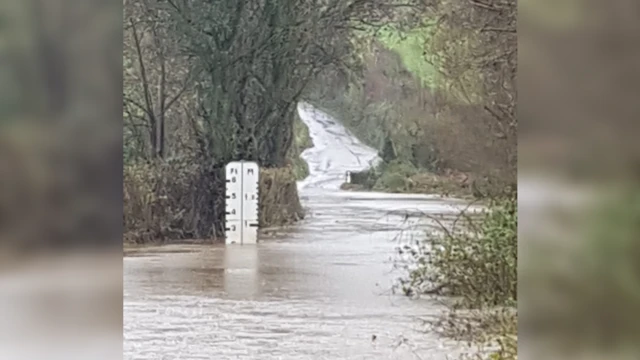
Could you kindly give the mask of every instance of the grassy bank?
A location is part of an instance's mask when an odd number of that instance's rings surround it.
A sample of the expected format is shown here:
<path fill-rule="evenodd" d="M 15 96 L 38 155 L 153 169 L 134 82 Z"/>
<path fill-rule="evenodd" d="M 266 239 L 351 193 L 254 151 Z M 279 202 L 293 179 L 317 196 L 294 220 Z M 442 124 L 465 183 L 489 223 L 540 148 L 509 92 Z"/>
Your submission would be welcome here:
<path fill-rule="evenodd" d="M 307 177 L 309 174 L 308 164 L 300 156 L 303 151 L 313 146 L 310 136 L 308 128 L 296 113 L 296 114 L 293 126 L 293 141 L 288 156 L 288 160 L 292 167 L 293 171 L 293 175 L 296 180 L 301 180 Z"/>
<path fill-rule="evenodd" d="M 472 199 L 477 185 L 469 180 L 468 176 L 464 174 L 451 172 L 439 174 L 420 169 L 409 163 L 396 160 L 389 162 L 382 162 L 377 168 L 351 174 L 351 183 L 344 183 L 341 188 L 345 190 L 366 191 L 374 191 L 396 193 L 437 194 L 447 197 L 453 197 L 467 199 Z"/>
<path fill-rule="evenodd" d="M 444 335 L 459 340 L 469 341 L 482 348 L 490 348 L 494 352 L 488 359 L 517 359 L 517 292 L 518 278 L 517 265 L 518 261 L 517 224 L 517 201 L 515 196 L 492 202 L 482 216 L 473 218 L 463 213 L 455 223 L 444 223 L 439 219 L 431 219 L 442 227 L 438 231 L 430 233 L 423 238 L 398 248 L 399 261 L 406 274 L 400 280 L 398 289 L 407 295 L 414 296 L 424 295 L 451 298 L 449 312 L 442 318 L 431 324 Z"/>
<path fill-rule="evenodd" d="M 414 77 L 418 79 L 423 87 L 433 89 L 437 88 L 442 79 L 437 70 L 436 65 L 429 61 L 424 55 L 428 50 L 426 45 L 432 40 L 435 35 L 434 28 L 431 23 L 427 23 L 422 26 L 413 29 L 402 31 L 390 25 L 388 25 L 376 31 L 375 39 L 381 43 L 385 48 L 395 52 L 399 55 L 403 65 Z"/>
<path fill-rule="evenodd" d="M 334 91 L 315 91 L 309 100 L 341 121 L 356 137 L 379 152 L 383 162 L 376 168 L 352 174 L 352 183 L 343 185 L 344 189 L 437 194 L 470 199 L 483 199 L 488 211 L 480 217 L 461 216 L 451 230 L 452 223 L 442 224 L 440 231 L 427 234 L 399 251 L 406 272 L 399 287 L 407 295 L 449 296 L 452 300 L 449 312 L 432 326 L 446 335 L 492 351 L 488 359 L 517 359 L 517 220 L 515 188 L 515 138 L 511 128 L 504 126 L 508 132 L 496 136 L 494 125 L 508 117 L 508 107 L 504 105 L 505 115 L 499 119 L 485 108 L 495 105 L 491 94 L 480 97 L 481 75 L 473 70 L 474 55 L 469 52 L 472 33 L 458 28 L 440 28 L 440 32 L 399 34 L 392 31 L 378 33 L 371 46 L 363 48 L 363 71 L 347 83 L 338 81 L 340 76 L 326 76 L 321 79 L 323 86 Z M 438 48 L 448 50 L 435 63 L 428 53 Z M 442 68 L 451 71 L 447 77 L 440 77 Z M 507 88 L 500 88 L 498 92 L 508 98 Z M 431 219 L 437 223 L 444 220 Z"/>

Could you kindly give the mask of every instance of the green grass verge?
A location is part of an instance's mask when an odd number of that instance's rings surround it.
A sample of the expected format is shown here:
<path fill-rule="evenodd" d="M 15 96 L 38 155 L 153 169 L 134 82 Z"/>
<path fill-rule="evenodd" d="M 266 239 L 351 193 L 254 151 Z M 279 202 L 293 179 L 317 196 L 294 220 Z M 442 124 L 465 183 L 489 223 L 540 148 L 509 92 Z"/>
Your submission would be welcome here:
<path fill-rule="evenodd" d="M 457 62 L 475 56 L 470 53 L 470 49 L 474 47 L 472 37 L 460 30 L 453 31 L 440 27 L 433 21 L 425 21 L 422 25 L 409 29 L 401 29 L 390 24 L 378 29 L 369 28 L 363 31 L 357 32 L 355 36 L 365 40 L 365 43 L 374 39 L 387 49 L 398 54 L 405 69 L 415 77 L 425 89 L 437 90 L 450 97 L 452 101 L 464 103 L 474 103 L 480 101 L 481 79 L 477 72 L 470 68 L 466 68 L 454 77 L 458 80 L 447 79 L 439 69 L 446 67 L 444 61 L 452 61 Z M 447 59 L 441 52 L 445 52 L 456 55 Z M 369 51 L 366 46 L 364 52 Z M 447 64 L 448 68 L 454 64 Z M 359 57 L 365 57 L 365 53 Z"/>
<path fill-rule="evenodd" d="M 296 114 L 296 118 L 294 122 L 293 133 L 294 137 L 292 147 L 289 153 L 289 160 L 293 169 L 293 174 L 296 180 L 301 180 L 307 177 L 309 174 L 308 164 L 300 156 L 303 151 L 313 146 L 312 141 L 310 137 L 308 128 Z"/>
<path fill-rule="evenodd" d="M 395 160 L 388 163 L 382 163 L 374 169 L 352 174 L 352 184 L 343 184 L 342 189 L 346 190 L 367 191 L 372 191 L 396 193 L 435 194 L 445 196 L 449 196 L 462 199 L 473 199 L 472 190 L 468 183 L 460 180 L 454 176 L 437 175 L 429 172 L 423 169 L 419 169 L 410 163 L 398 160 Z"/>
<path fill-rule="evenodd" d="M 391 26 L 387 26 L 379 30 L 376 35 L 376 39 L 382 43 L 386 48 L 395 52 L 399 55 L 406 69 L 420 81 L 422 86 L 432 89 L 436 89 L 439 78 L 439 75 L 435 67 L 426 60 L 425 54 L 427 51 L 426 44 L 432 39 L 432 28 L 428 25 L 416 28 L 409 31 L 401 31 Z"/>

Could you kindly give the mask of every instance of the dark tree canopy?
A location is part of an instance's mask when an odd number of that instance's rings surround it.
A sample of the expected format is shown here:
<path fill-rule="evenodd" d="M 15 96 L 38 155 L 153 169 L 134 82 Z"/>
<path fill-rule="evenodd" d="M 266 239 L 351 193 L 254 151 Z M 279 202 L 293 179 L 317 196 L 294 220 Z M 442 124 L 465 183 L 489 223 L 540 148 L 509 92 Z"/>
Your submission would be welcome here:
<path fill-rule="evenodd" d="M 215 1 L 193 0 L 140 0 L 125 2 L 125 116 L 128 120 L 125 132 L 132 151 L 139 157 L 161 157 L 187 150 L 195 150 L 220 165 L 234 159 L 255 160 L 266 167 L 283 166 L 292 141 L 292 126 L 297 104 L 310 81 L 329 65 L 344 64 L 344 60 L 352 55 L 351 30 L 364 25 L 371 27 L 392 19 L 400 2 L 393 0 L 223 0 Z"/>

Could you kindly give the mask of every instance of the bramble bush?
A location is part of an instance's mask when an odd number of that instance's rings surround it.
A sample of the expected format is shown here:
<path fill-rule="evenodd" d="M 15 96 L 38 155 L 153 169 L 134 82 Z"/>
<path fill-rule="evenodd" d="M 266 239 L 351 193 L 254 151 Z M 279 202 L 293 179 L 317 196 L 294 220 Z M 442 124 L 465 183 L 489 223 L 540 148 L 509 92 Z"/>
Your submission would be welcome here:
<path fill-rule="evenodd" d="M 470 340 L 480 344 L 487 344 L 497 348 L 489 359 L 517 359 L 517 289 L 518 279 L 517 266 L 518 262 L 517 223 L 517 197 L 513 196 L 492 200 L 487 208 L 479 214 L 472 214 L 464 211 L 454 220 L 447 222 L 438 218 L 430 217 L 437 225 L 437 231 L 430 233 L 425 237 L 399 247 L 398 253 L 403 259 L 403 268 L 407 273 L 399 282 L 399 287 L 406 295 L 415 296 L 425 295 L 450 297 L 454 299 L 447 314 L 433 324 L 444 334 L 453 338 Z"/>
<path fill-rule="evenodd" d="M 223 235 L 225 200 L 224 169 L 193 158 L 176 158 L 165 161 L 149 162 L 125 165 L 123 173 L 123 182 L 124 242 L 137 244 L 183 240 L 204 239 L 220 239 Z M 259 188 L 260 196 L 259 220 L 261 226 L 283 225 L 299 219 L 304 216 L 298 197 L 296 181 L 292 167 L 261 169 Z"/>
<path fill-rule="evenodd" d="M 409 264 L 418 264 L 415 268 L 409 270 L 407 278 L 401 281 L 403 292 L 410 294 L 419 294 L 425 292 L 443 294 L 460 297 L 459 306 L 473 308 L 488 306 L 513 306 L 517 301 L 517 200 L 513 197 L 508 199 L 494 200 L 480 217 L 463 213 L 449 226 L 436 218 L 431 219 L 440 224 L 438 231 L 421 240 L 403 246 L 398 252 L 402 255 L 409 255 Z"/>

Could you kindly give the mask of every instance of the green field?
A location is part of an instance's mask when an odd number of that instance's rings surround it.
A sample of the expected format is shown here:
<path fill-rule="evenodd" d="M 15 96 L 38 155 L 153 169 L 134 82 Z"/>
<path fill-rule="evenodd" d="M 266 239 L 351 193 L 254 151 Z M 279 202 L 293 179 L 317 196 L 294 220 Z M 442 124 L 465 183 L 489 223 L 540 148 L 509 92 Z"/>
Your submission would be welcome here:
<path fill-rule="evenodd" d="M 472 103 L 480 100 L 479 94 L 481 80 L 477 72 L 470 68 L 465 68 L 457 75 L 456 80 L 445 78 L 438 69 L 444 67 L 444 58 L 433 52 L 432 42 L 436 41 L 440 43 L 440 49 L 443 45 L 456 55 L 453 59 L 455 63 L 471 55 L 469 51 L 473 40 L 455 30 L 452 34 L 444 33 L 442 28 L 438 28 L 431 22 L 426 22 L 422 25 L 408 30 L 402 30 L 395 26 L 388 25 L 378 29 L 370 29 L 359 32 L 356 36 L 370 41 L 375 40 L 387 49 L 398 54 L 405 69 L 417 79 L 425 89 L 436 90 L 443 90 L 445 94 L 450 95 L 453 102 Z"/>
<path fill-rule="evenodd" d="M 397 53 L 401 57 L 403 64 L 409 72 L 422 82 L 422 86 L 433 89 L 437 86 L 438 74 L 434 66 L 426 60 L 426 45 L 431 37 L 431 32 L 428 25 L 421 27 L 415 28 L 409 31 L 401 31 L 391 26 L 387 26 L 376 32 L 376 39 L 382 43 L 385 47 Z"/>

